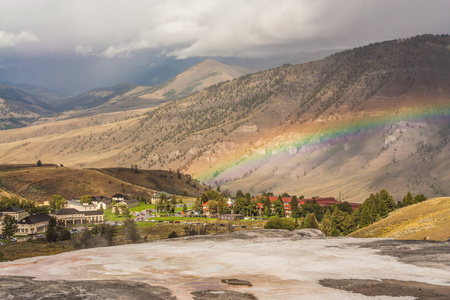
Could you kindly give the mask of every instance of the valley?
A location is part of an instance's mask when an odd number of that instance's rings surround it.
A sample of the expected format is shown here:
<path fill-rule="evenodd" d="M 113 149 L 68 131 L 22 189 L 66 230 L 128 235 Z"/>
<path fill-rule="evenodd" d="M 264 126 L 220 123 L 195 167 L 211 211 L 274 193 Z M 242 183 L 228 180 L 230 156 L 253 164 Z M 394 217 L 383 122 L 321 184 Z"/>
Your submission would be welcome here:
<path fill-rule="evenodd" d="M 338 53 L 324 59 L 299 65 L 287 65 L 274 69 L 240 77 L 236 80 L 212 86 L 185 98 L 169 102 L 153 108 L 86 116 L 51 122 L 0 132 L 0 163 L 31 163 L 39 159 L 45 162 L 80 168 L 126 167 L 135 163 L 141 169 L 181 170 L 207 185 L 216 186 L 235 192 L 240 189 L 256 194 L 266 191 L 277 193 L 285 192 L 306 196 L 333 196 L 351 202 L 362 202 L 367 194 L 386 187 L 397 199 L 408 191 L 424 193 L 431 197 L 448 195 L 449 141 L 449 109 L 450 53 L 448 36 L 423 35 L 412 38 L 373 44 Z"/>

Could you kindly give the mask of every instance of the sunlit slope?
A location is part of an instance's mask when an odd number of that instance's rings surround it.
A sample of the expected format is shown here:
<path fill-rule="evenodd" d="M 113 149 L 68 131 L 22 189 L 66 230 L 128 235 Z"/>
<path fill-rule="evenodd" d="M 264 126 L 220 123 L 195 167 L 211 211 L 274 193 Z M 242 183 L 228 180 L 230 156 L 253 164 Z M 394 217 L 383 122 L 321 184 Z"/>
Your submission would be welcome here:
<path fill-rule="evenodd" d="M 151 109 L 125 113 L 106 114 L 62 121 L 2 132 L 0 136 L 0 163 L 35 163 L 37 159 L 74 167 L 127 167 L 136 163 L 140 169 L 179 169 L 210 185 L 235 192 L 239 189 L 255 194 L 270 190 L 277 194 L 286 192 L 307 197 L 320 196 L 331 196 L 352 202 L 361 202 L 372 192 L 386 188 L 398 201 L 409 191 L 433 197 L 450 195 L 450 163 L 450 37 L 425 35 L 411 39 L 383 42 L 338 53 L 324 59 L 299 65 L 286 65 L 213 86 L 184 98 Z"/>
<path fill-rule="evenodd" d="M 0 188 L 6 192 L 5 195 L 12 194 L 31 200 L 42 201 L 49 200 L 52 195 L 61 195 L 67 199 L 78 198 L 84 195 L 103 195 L 109 197 L 117 193 L 137 196 L 149 198 L 153 195 L 153 192 L 163 190 L 170 193 L 182 195 L 185 191 L 190 196 L 198 196 L 204 191 L 204 187 L 194 181 L 187 183 L 187 176 L 181 174 L 179 179 L 176 173 L 171 173 L 168 171 L 138 171 L 138 173 L 132 172 L 131 168 L 125 169 L 74 169 L 63 167 L 53 166 L 31 167 L 29 166 L 8 168 L 8 166 L 1 166 L 0 175 Z"/>
<path fill-rule="evenodd" d="M 389 214 L 386 218 L 367 227 L 350 234 L 350 236 L 361 238 L 370 238 L 374 237 L 385 238 L 422 240 L 423 239 L 444 241 L 450 238 L 450 197 L 439 197 L 399 209 Z"/>

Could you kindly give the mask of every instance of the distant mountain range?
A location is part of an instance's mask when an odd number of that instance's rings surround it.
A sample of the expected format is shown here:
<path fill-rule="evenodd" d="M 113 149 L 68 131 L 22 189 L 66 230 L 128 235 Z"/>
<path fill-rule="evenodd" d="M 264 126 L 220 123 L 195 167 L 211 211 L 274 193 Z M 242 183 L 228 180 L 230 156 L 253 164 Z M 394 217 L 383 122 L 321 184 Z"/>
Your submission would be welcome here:
<path fill-rule="evenodd" d="M 94 89 L 82 94 L 66 99 L 56 92 L 31 85 L 5 84 L 0 84 L 0 97 L 2 113 L 0 119 L 0 128 L 3 129 L 26 126 L 42 117 L 56 116 L 64 112 L 77 111 L 77 113 L 69 113 L 70 117 L 77 116 L 90 115 L 111 112 L 147 108 L 153 107 L 166 102 L 181 98 L 215 84 L 237 78 L 250 72 L 250 70 L 242 67 L 225 65 L 212 60 L 205 60 L 164 83 L 154 86 L 139 86 L 129 83 L 124 83 L 111 87 Z"/>
<path fill-rule="evenodd" d="M 37 158 L 47 162 L 61 162 L 68 166 L 90 167 L 128 166 L 135 163 L 141 168 L 181 170 L 208 184 L 233 191 L 240 189 L 256 194 L 265 191 L 310 196 L 331 196 L 354 202 L 362 202 L 368 194 L 385 188 L 397 198 L 409 191 L 423 193 L 429 197 L 446 195 L 450 193 L 450 112 L 450 38 L 446 36 L 423 35 L 418 37 L 373 44 L 338 53 L 321 60 L 298 65 L 286 65 L 273 69 L 243 76 L 231 81 L 211 86 L 182 99 L 171 101 L 148 110 L 140 110 L 133 115 L 119 112 L 43 124 L 26 128 L 5 131 L 0 138 L 0 162 L 7 163 L 31 162 Z M 134 94 L 139 88 L 130 89 L 125 95 L 136 95 L 134 99 L 159 99 L 163 102 L 183 93 L 187 86 L 201 86 L 196 84 L 169 87 L 174 81 L 144 94 Z M 105 108 L 120 98 L 105 100 Z"/>

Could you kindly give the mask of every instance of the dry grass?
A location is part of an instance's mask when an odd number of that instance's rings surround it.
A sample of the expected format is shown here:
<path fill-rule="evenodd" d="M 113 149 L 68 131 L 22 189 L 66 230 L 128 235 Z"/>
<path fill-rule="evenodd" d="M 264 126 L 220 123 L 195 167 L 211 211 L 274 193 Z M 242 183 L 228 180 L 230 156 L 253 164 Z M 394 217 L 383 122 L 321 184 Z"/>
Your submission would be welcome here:
<path fill-rule="evenodd" d="M 40 241 L 31 241 L 29 242 L 11 243 L 4 245 L 0 247 L 0 251 L 3 255 L 3 260 L 14 260 L 31 257 L 40 256 L 44 256 L 53 255 L 74 250 L 73 246 L 72 241 L 65 241 L 61 242 L 51 243 Z"/>
<path fill-rule="evenodd" d="M 388 217 L 372 225 L 350 234 L 350 236 L 363 238 L 376 237 L 402 239 L 423 240 L 421 239 L 444 241 L 450 237 L 450 197 L 441 197 L 432 199 L 397 210 L 388 215 Z"/>
<path fill-rule="evenodd" d="M 41 202 L 50 199 L 52 195 L 61 195 L 67 199 L 77 198 L 83 195 L 101 195 L 110 196 L 114 194 L 119 193 L 148 198 L 153 195 L 154 191 L 163 190 L 170 193 L 180 195 L 185 191 L 191 196 L 199 196 L 206 188 L 193 180 L 188 183 L 185 174 L 178 179 L 177 174 L 166 171 L 142 171 L 138 173 L 131 172 L 131 169 L 72 169 L 64 167 L 59 167 L 55 165 L 39 167 L 25 165 L 7 167 L 7 165 L 3 165 L 0 171 L 0 188 L 8 193 L 18 195 L 24 198 Z"/>

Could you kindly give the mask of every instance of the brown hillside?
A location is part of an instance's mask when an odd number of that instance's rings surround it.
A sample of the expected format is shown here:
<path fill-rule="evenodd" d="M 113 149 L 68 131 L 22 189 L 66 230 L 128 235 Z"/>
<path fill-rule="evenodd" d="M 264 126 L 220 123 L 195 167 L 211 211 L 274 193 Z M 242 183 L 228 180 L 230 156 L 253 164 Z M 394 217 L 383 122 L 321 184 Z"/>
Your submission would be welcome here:
<path fill-rule="evenodd" d="M 406 240 L 423 240 L 421 239 L 444 241 L 450 238 L 450 197 L 439 197 L 399 209 L 391 213 L 384 219 L 349 235 L 353 237 L 364 238 L 390 238 Z"/>
<path fill-rule="evenodd" d="M 62 163 L 67 166 L 97 168 L 138 165 L 139 169 L 179 169 L 206 183 L 235 191 L 239 189 L 255 194 L 265 191 L 282 192 L 307 196 L 335 196 L 351 202 L 362 202 L 369 193 L 385 188 L 398 200 L 408 191 L 434 197 L 450 194 L 450 138 L 449 116 L 450 98 L 450 36 L 423 35 L 418 37 L 374 44 L 339 53 L 321 60 L 293 66 L 287 65 L 207 88 L 190 96 L 132 116 L 110 120 L 110 115 L 94 116 L 4 131 L 0 139 L 0 162 L 9 163 L 31 162 L 37 157 L 46 162 Z M 327 142 L 327 137 L 349 128 L 351 133 L 338 135 L 338 139 Z M 373 122 L 375 127 L 359 130 L 360 122 Z M 437 118 L 419 118 L 425 110 Z"/>
<path fill-rule="evenodd" d="M 139 186 L 154 190 L 163 191 L 178 195 L 183 195 L 185 191 L 189 196 L 198 197 L 204 192 L 206 187 L 197 182 L 188 175 L 175 172 L 177 171 L 155 170 L 140 170 L 136 173 L 129 168 L 106 168 L 102 169 L 92 169 L 113 177 L 133 184 Z"/>
<path fill-rule="evenodd" d="M 52 195 L 61 195 L 67 199 L 78 198 L 84 195 L 99 195 L 112 196 L 113 194 L 120 193 L 135 197 L 150 197 L 154 191 L 164 190 L 170 193 L 178 194 L 179 190 L 187 190 L 188 194 L 196 196 L 201 188 L 197 183 L 198 190 L 191 185 L 188 185 L 185 180 L 171 179 L 163 178 L 154 180 L 160 173 L 156 171 L 134 174 L 129 170 L 114 171 L 106 170 L 105 171 L 92 169 L 72 169 L 64 167 L 50 166 L 37 167 L 15 166 L 10 168 L 3 166 L 0 172 L 0 189 L 12 194 L 18 195 L 26 199 L 41 201 L 49 200 Z M 145 187 L 145 185 L 154 187 L 154 189 Z M 139 179 L 140 176 L 145 177 L 145 179 Z M 132 183 L 126 180 L 136 182 L 136 184 Z M 118 179 L 113 176 L 118 174 Z M 160 189 L 158 184 L 163 184 Z M 140 182 L 142 186 L 137 185 Z"/>

